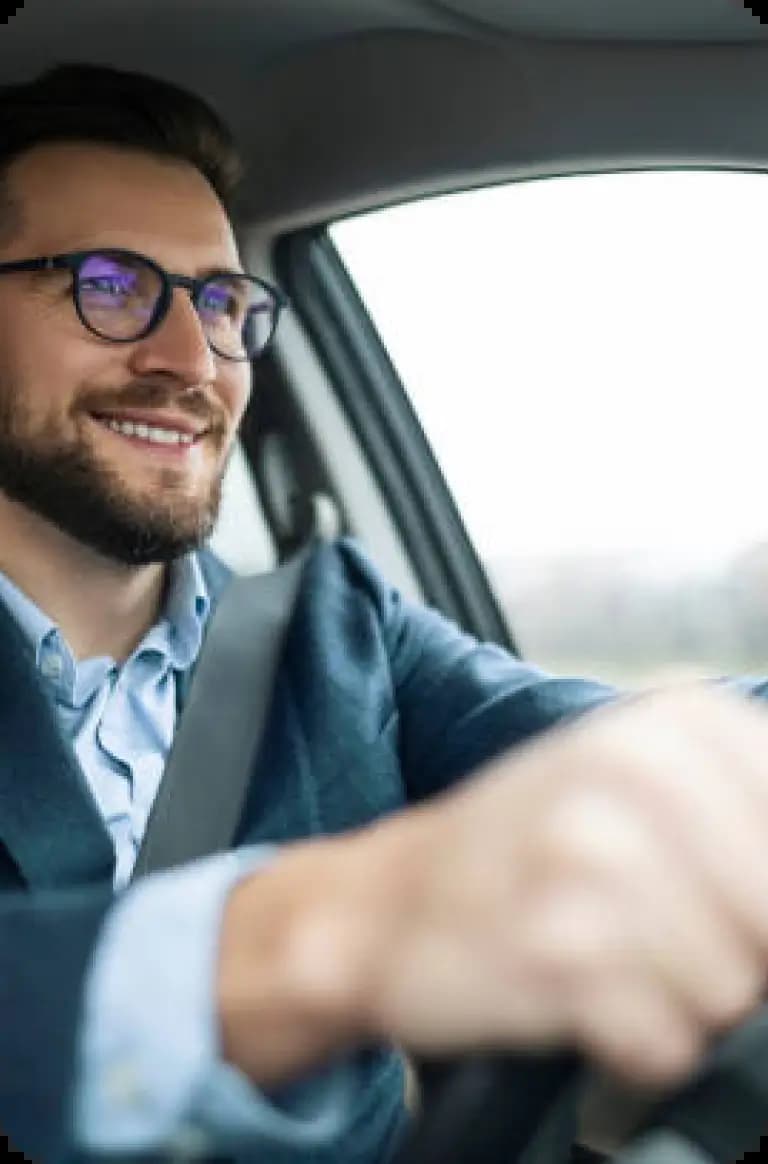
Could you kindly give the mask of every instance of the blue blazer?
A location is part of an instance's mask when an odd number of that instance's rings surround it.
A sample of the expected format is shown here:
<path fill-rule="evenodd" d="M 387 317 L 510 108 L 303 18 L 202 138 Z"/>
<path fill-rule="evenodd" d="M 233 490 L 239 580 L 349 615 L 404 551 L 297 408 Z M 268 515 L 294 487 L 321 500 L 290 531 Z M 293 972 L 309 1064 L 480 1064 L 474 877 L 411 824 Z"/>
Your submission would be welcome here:
<path fill-rule="evenodd" d="M 354 542 L 344 541 L 317 549 L 307 567 L 276 681 L 273 706 L 235 843 L 278 842 L 349 830 L 456 783 L 492 756 L 613 697 L 610 689 L 594 682 L 554 678 L 521 663 L 496 646 L 481 645 L 433 611 L 407 603 L 391 589 Z M 62 737 L 27 644 L 12 617 L 0 606 L 0 1128 L 34 1161 L 58 1161 L 70 1154 L 68 1118 L 79 1007 L 89 956 L 112 898 L 113 846 L 69 743 Z M 312 1159 L 364 1164 L 384 1159 L 403 1119 L 400 1059 L 387 1049 L 372 1048 L 357 1055 L 360 1085 L 355 1118 L 345 1144 Z M 203 554 L 203 564 L 214 600 L 225 584 L 228 572 L 211 554 Z M 270 1157 L 270 1164 L 306 1164 L 306 1153 Z"/>

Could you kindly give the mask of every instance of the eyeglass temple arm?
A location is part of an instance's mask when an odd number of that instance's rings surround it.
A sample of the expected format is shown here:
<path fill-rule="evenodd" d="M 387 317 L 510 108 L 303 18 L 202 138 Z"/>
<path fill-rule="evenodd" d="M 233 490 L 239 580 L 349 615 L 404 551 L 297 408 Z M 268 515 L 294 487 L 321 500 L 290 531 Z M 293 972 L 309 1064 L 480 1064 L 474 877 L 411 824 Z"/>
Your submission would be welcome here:
<path fill-rule="evenodd" d="M 55 256 L 38 258 L 0 263 L 0 274 L 7 273 L 18 273 L 30 271 L 50 270 L 66 268 L 70 268 L 71 264 L 62 258 Z"/>

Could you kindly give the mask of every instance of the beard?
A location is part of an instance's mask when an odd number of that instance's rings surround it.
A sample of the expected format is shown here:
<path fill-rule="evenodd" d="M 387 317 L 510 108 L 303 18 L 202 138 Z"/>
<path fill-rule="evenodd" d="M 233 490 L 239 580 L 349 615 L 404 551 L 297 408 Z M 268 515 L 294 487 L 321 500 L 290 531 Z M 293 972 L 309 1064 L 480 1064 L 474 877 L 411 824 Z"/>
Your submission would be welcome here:
<path fill-rule="evenodd" d="M 212 532 L 219 511 L 226 457 L 205 491 L 195 497 L 180 488 L 177 474 L 169 467 L 158 471 L 156 487 L 151 494 L 131 492 L 130 483 L 93 449 L 84 436 L 65 438 L 50 424 L 47 429 L 34 429 L 20 401 L 0 384 L 0 490 L 71 537 L 105 557 L 123 564 L 135 566 L 170 562 L 201 546 Z M 168 394 L 155 386 L 142 385 L 109 400 L 109 407 L 168 406 Z M 224 449 L 226 426 L 220 418 L 211 418 L 211 405 L 191 396 L 185 412 L 210 422 L 211 430 L 203 439 L 217 441 L 220 450 Z"/>

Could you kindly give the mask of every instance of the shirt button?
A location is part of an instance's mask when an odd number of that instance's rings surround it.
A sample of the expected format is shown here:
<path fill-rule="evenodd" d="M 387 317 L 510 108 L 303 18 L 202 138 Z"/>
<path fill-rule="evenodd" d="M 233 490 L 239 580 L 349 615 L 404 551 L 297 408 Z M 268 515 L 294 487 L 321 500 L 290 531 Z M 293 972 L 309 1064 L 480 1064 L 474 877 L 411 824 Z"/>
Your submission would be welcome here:
<path fill-rule="evenodd" d="M 49 652 L 43 657 L 40 667 L 42 673 L 47 679 L 57 680 L 61 677 L 64 665 L 63 660 L 60 654 L 53 652 Z"/>

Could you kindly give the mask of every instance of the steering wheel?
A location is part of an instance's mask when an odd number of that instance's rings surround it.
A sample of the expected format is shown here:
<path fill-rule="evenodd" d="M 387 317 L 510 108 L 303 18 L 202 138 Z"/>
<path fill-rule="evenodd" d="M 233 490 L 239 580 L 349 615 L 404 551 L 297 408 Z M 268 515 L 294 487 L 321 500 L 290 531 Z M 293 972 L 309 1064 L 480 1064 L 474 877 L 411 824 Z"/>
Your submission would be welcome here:
<path fill-rule="evenodd" d="M 567 1164 L 575 1133 L 578 1098 L 588 1077 L 588 1065 L 576 1053 L 480 1055 L 456 1062 L 422 1062 L 419 1072 L 423 1086 L 422 1112 L 396 1164 Z M 761 1135 L 768 1132 L 768 1006 L 763 1007 L 717 1042 L 699 1070 L 648 1113 L 630 1141 L 614 1159 L 614 1164 L 734 1164 L 746 1152 L 759 1148 Z"/>

